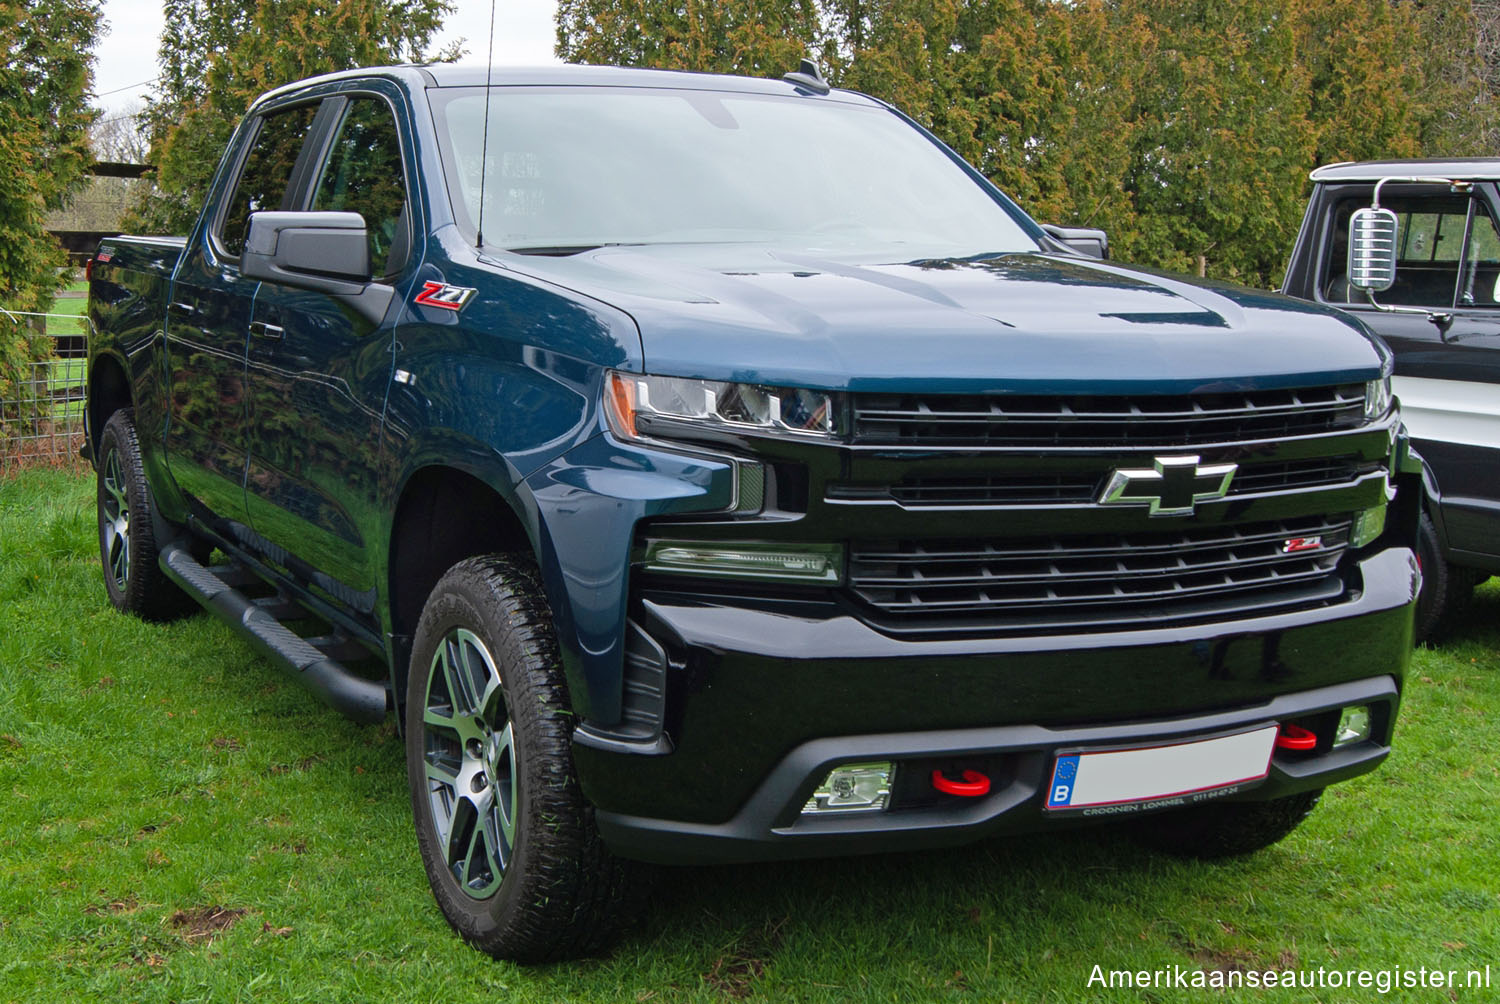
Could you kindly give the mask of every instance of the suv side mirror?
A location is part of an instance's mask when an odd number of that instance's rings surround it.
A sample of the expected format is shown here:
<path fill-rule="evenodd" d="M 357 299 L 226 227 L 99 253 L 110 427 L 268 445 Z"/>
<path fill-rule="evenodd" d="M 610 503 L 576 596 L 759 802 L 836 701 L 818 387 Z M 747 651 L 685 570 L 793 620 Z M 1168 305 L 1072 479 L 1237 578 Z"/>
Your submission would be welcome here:
<path fill-rule="evenodd" d="M 1370 293 L 1388 290 L 1395 281 L 1397 256 L 1396 245 L 1398 223 L 1396 214 L 1391 209 L 1366 207 L 1355 211 L 1349 219 L 1348 242 L 1347 279 L 1352 288 Z"/>
<path fill-rule="evenodd" d="M 364 218 L 357 212 L 258 212 L 250 215 L 248 232 L 241 260 L 241 274 L 245 277 L 327 294 L 340 300 L 371 323 L 380 323 L 395 292 L 391 286 L 371 281 L 369 243 Z"/>
<path fill-rule="evenodd" d="M 1042 224 L 1043 230 L 1057 242 L 1078 253 L 1097 259 L 1109 259 L 1108 242 L 1106 232 L 1101 229 L 1064 227 L 1052 224 Z"/>

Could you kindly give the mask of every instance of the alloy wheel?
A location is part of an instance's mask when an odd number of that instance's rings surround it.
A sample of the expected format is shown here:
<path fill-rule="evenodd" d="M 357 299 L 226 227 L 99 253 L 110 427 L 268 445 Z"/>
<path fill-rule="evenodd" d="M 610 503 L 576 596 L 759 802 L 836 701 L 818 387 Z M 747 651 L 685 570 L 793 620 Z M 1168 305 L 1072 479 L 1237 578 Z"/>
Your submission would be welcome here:
<path fill-rule="evenodd" d="M 423 762 L 432 817 L 448 870 L 465 893 L 478 900 L 495 894 L 514 852 L 518 809 L 517 758 L 512 725 L 494 658 L 482 640 L 468 629 L 456 628 L 447 632 L 432 659 L 423 711 Z"/>
<path fill-rule="evenodd" d="M 104 495 L 101 511 L 107 564 L 115 586 L 122 591 L 126 588 L 130 570 L 130 512 L 122 463 L 119 450 L 110 450 L 105 458 L 103 478 Z"/>

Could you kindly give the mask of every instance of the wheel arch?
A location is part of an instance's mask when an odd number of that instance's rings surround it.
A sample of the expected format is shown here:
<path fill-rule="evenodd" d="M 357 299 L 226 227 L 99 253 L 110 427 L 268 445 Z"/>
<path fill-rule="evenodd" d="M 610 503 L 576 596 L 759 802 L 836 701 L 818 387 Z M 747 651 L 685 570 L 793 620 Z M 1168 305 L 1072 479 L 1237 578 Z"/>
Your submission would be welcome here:
<path fill-rule="evenodd" d="M 92 361 L 87 383 L 86 438 L 91 455 L 95 452 L 105 424 L 116 411 L 133 405 L 134 401 L 131 385 L 123 362 L 111 354 L 100 354 Z"/>
<path fill-rule="evenodd" d="M 392 681 L 398 702 L 404 701 L 410 643 L 428 596 L 445 571 L 466 558 L 493 553 L 523 555 L 536 561 L 534 527 L 524 517 L 513 490 L 506 490 L 477 472 L 452 465 L 435 463 L 418 467 L 405 476 L 394 507 L 387 553 L 387 592 L 390 610 L 390 630 L 393 638 Z"/>

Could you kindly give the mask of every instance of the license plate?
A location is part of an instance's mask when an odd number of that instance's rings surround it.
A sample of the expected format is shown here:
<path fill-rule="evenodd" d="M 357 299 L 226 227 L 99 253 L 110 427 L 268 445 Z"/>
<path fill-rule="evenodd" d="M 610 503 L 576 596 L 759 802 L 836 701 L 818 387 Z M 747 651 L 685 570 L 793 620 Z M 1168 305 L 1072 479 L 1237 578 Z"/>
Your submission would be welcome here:
<path fill-rule="evenodd" d="M 1110 806 L 1122 806 L 1121 812 L 1180 804 L 1184 805 L 1231 792 L 1227 790 L 1265 779 L 1279 726 L 1273 724 L 1250 731 L 1198 741 L 1124 749 L 1062 753 L 1054 765 L 1046 806 L 1050 810 L 1099 809 Z"/>

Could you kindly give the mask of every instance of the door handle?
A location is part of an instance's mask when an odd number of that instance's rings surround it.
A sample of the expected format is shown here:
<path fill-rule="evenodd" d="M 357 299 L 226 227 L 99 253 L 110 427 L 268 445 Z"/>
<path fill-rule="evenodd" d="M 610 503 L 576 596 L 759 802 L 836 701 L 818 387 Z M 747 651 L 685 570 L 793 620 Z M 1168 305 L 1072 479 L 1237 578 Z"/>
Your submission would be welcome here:
<path fill-rule="evenodd" d="M 276 340 L 282 339 L 285 330 L 280 326 L 264 322 L 256 321 L 249 324 L 249 333 L 253 336 Z"/>
<path fill-rule="evenodd" d="M 193 317 L 197 313 L 197 309 L 194 305 L 184 302 L 178 301 L 174 301 L 169 303 L 167 310 L 169 316 L 185 319 Z"/>

